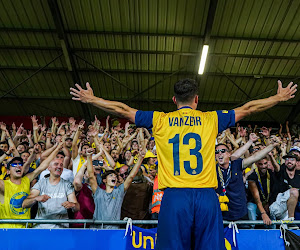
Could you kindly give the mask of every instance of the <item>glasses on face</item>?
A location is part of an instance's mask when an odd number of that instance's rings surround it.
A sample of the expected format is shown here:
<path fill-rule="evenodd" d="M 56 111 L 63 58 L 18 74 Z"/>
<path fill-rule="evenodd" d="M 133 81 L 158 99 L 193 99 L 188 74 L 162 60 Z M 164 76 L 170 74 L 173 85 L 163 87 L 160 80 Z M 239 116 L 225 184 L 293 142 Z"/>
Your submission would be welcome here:
<path fill-rule="evenodd" d="M 92 162 L 93 166 L 103 166 L 103 161 L 101 160 L 93 160 Z"/>
<path fill-rule="evenodd" d="M 223 153 L 228 152 L 228 150 L 226 149 L 219 149 L 215 151 L 215 154 L 219 154 L 220 152 Z"/>
<path fill-rule="evenodd" d="M 297 159 L 293 158 L 287 158 L 284 160 L 289 161 L 295 161 Z"/>
<path fill-rule="evenodd" d="M 12 167 L 23 166 L 23 163 L 11 163 L 10 166 Z"/>
<path fill-rule="evenodd" d="M 259 151 L 259 148 L 253 148 L 253 151 Z"/>

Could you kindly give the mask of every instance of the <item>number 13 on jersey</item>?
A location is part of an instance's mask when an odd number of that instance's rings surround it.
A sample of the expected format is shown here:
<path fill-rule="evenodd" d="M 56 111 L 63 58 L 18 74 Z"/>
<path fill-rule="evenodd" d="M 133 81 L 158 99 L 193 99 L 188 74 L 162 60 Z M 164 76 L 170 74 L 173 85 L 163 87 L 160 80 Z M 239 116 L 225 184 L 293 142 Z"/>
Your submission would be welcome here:
<path fill-rule="evenodd" d="M 190 140 L 195 140 L 195 148 L 191 148 L 190 151 L 190 155 L 192 155 L 196 157 L 197 161 L 196 168 L 192 168 L 191 166 L 191 162 L 189 161 L 183 161 L 184 168 L 186 172 L 187 173 L 191 175 L 197 175 L 201 173 L 203 168 L 203 161 L 202 156 L 200 152 L 202 145 L 201 138 L 199 134 L 193 133 L 188 133 L 183 136 L 183 139 L 182 144 L 185 145 L 190 145 Z M 182 160 L 179 156 L 180 136 L 181 135 L 177 134 L 172 138 L 168 140 L 169 144 L 173 144 L 173 153 L 174 171 L 174 175 L 176 176 L 180 175 L 180 160 Z"/>

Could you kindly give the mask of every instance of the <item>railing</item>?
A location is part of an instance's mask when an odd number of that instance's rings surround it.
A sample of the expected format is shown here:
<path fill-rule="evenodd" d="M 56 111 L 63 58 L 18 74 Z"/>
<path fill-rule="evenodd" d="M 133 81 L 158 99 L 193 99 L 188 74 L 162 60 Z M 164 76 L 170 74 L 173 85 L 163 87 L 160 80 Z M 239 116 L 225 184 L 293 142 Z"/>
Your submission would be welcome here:
<path fill-rule="evenodd" d="M 83 224 L 85 229 L 87 224 L 98 225 L 111 225 L 126 225 L 127 221 L 123 220 L 117 221 L 113 221 L 91 220 L 81 219 L 77 220 L 73 219 L 67 220 L 55 220 L 33 219 L 23 220 L 3 219 L 1 221 L 0 219 L 0 224 L 25 224 L 26 222 L 26 227 L 27 229 L 29 223 L 46 224 L 60 224 L 64 223 L 75 224 Z M 238 225 L 264 225 L 264 222 L 261 220 L 252 221 L 248 220 L 242 220 L 240 221 L 235 221 L 234 223 Z M 132 220 L 132 224 L 147 225 L 157 225 L 159 221 L 155 220 Z M 278 225 L 292 223 L 289 221 L 272 221 L 273 226 L 274 225 Z M 297 224 L 300 224 L 300 220 L 296 220 L 291 222 Z M 229 221 L 223 221 L 223 225 L 227 225 L 231 222 Z"/>

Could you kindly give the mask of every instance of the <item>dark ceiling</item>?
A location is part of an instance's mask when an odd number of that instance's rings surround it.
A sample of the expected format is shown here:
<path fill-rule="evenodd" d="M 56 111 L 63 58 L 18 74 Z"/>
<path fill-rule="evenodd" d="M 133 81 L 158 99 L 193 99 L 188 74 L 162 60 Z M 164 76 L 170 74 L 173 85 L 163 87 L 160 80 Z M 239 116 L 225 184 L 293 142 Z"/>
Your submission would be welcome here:
<path fill-rule="evenodd" d="M 298 83 L 300 75 L 300 1 L 259 0 L 231 0 L 227 1 L 207 0 L 68 0 L 0 0 L 0 115 L 27 115 L 91 117 L 95 114 L 102 116 L 107 115 L 93 107 L 72 101 L 69 92 L 69 87 L 77 82 L 83 85 L 89 80 L 96 95 L 108 99 L 122 101 L 137 109 L 171 111 L 175 108 L 171 100 L 174 82 L 182 78 L 195 78 L 199 84 L 199 110 L 229 109 L 234 108 L 249 100 L 266 97 L 276 93 L 278 78 L 286 85 L 291 81 Z M 267 112 L 249 117 L 247 121 L 284 122 L 286 119 L 300 124 L 300 93 L 293 100 L 280 104 Z M 201 50 L 204 43 L 210 45 L 208 58 L 204 75 L 197 75 Z"/>

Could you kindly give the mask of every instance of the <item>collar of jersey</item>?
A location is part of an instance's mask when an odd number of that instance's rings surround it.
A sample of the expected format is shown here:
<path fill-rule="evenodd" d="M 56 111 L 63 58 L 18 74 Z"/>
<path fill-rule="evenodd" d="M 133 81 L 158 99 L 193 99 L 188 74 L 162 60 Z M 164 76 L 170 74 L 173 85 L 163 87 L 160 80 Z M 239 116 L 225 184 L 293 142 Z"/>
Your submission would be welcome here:
<path fill-rule="evenodd" d="M 193 109 L 189 106 L 184 106 L 180 108 L 177 110 L 188 108 L 189 109 Z"/>

